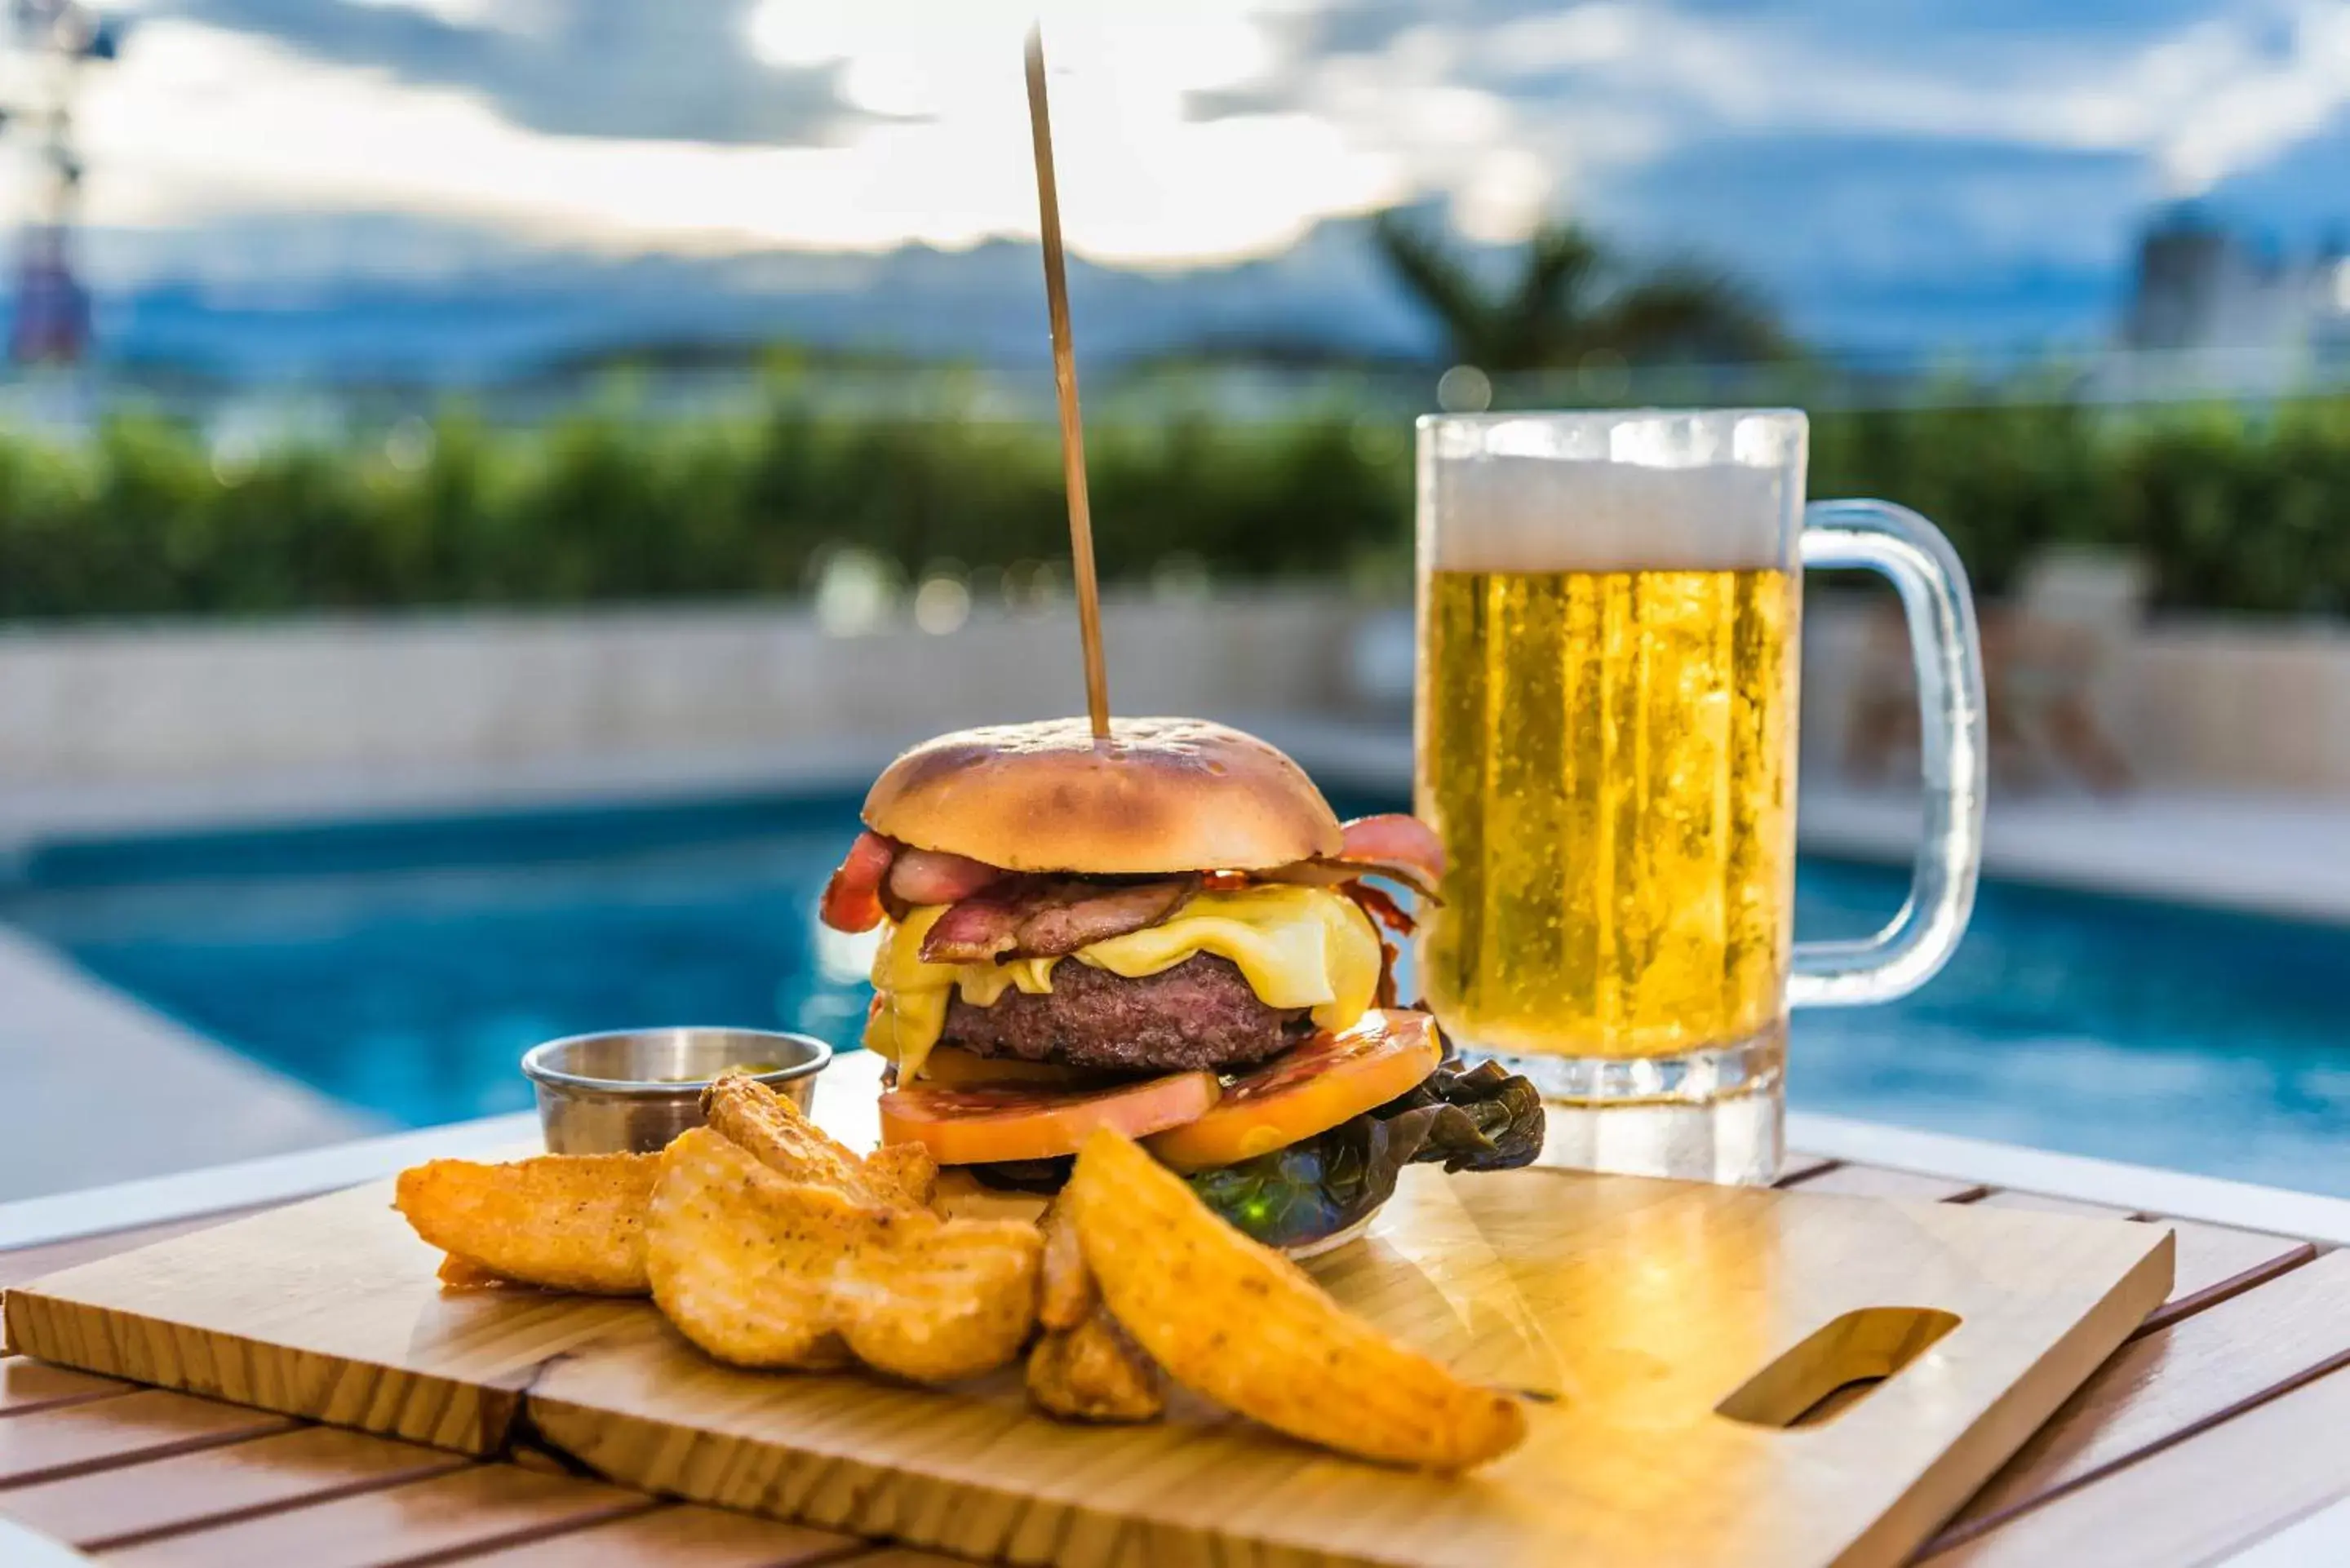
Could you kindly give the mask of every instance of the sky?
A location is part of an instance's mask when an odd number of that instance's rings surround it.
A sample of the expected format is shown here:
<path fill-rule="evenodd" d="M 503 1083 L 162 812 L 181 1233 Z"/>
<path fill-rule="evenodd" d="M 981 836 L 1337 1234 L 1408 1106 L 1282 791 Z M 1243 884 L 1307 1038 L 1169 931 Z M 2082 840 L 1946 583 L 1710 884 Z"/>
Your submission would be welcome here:
<path fill-rule="evenodd" d="M 2078 287 L 2116 275 L 2143 214 L 2163 202 L 2199 197 L 2301 247 L 2350 215 L 2350 0 L 1091 0 L 1044 9 L 1067 232 L 1080 254 L 1151 269 L 1278 254 L 1320 220 L 1437 196 L 1471 235 L 1507 240 L 1545 214 L 1581 216 L 1638 248 L 1715 259 L 1783 296 L 1818 292 L 1826 278 L 1898 280 L 1908 291 Z M 238 276 L 454 269 L 519 246 L 616 254 L 958 246 L 1035 232 L 1018 48 L 1034 4 L 987 0 L 141 0 L 104 7 L 125 25 L 120 59 L 88 70 L 78 104 L 94 266 L 102 284 L 160 275 Z M 24 200 L 22 160 L 8 165 L 0 198 Z"/>

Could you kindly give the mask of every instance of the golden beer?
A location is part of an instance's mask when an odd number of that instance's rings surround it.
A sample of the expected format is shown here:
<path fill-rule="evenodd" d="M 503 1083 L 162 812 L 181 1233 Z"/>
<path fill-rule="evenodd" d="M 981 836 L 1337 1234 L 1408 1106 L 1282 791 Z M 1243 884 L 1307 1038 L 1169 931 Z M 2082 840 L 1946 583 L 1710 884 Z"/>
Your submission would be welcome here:
<path fill-rule="evenodd" d="M 1446 1026 L 1482 1050 L 1521 1055 L 1630 1058 L 1669 1056 L 1738 1045 L 1775 1029 L 1783 1015 L 1791 952 L 1799 580 L 1783 569 L 1543 571 L 1438 568 L 1423 576 L 1417 810 L 1444 841 L 1451 862 L 1419 950 L 1423 985 Z"/>

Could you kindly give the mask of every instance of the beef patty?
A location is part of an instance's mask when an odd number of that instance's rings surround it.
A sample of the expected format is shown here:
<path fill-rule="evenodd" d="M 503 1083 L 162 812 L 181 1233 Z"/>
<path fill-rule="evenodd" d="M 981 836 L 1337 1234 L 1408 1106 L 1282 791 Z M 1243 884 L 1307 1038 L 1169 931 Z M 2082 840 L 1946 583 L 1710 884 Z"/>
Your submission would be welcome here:
<path fill-rule="evenodd" d="M 1167 1072 L 1250 1065 L 1277 1054 L 1313 1033 L 1309 1009 L 1275 1009 L 1262 1002 L 1232 962 L 1200 953 L 1158 974 L 1130 980 L 1070 959 L 1053 967 L 1051 992 L 1033 995 L 1008 989 L 993 1007 L 979 1007 L 955 996 L 951 1002 L 941 1040 L 983 1055 L 1118 1070 Z"/>

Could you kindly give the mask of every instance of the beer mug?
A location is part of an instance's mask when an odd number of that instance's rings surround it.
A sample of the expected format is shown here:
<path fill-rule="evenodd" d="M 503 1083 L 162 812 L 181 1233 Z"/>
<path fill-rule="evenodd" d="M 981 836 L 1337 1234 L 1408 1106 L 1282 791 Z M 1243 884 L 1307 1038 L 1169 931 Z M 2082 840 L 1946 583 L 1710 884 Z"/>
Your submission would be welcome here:
<path fill-rule="evenodd" d="M 1546 1164 L 1730 1182 L 1769 1182 L 1780 1167 L 1787 1009 L 1888 1001 L 1925 982 L 1944 962 L 1967 925 L 1978 875 L 1984 770 L 1980 650 L 1964 571 L 1941 534 L 1917 514 L 1878 500 L 1804 504 L 1807 421 L 1789 410 L 1621 411 L 1428 416 L 1418 424 L 1416 811 L 1443 839 L 1450 865 L 1418 942 L 1418 970 L 1430 1006 L 1455 1044 L 1532 1078 L 1547 1101 Z M 1892 580 L 1906 607 L 1920 699 L 1925 828 L 1908 903 L 1869 940 L 1798 944 L 1793 938 L 1802 568 L 1870 567 Z"/>

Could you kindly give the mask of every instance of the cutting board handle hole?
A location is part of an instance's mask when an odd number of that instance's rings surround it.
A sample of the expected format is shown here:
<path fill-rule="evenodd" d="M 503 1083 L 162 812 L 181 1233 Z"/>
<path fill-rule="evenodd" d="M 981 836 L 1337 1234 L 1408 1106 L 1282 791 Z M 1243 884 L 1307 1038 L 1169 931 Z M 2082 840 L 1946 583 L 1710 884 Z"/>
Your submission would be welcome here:
<path fill-rule="evenodd" d="M 1770 1363 L 1714 1407 L 1721 1416 L 1752 1426 L 1787 1430 L 1824 1424 L 1860 1402 L 1960 1324 L 1959 1316 L 1936 1308 L 1874 1307 L 1844 1313 Z"/>

